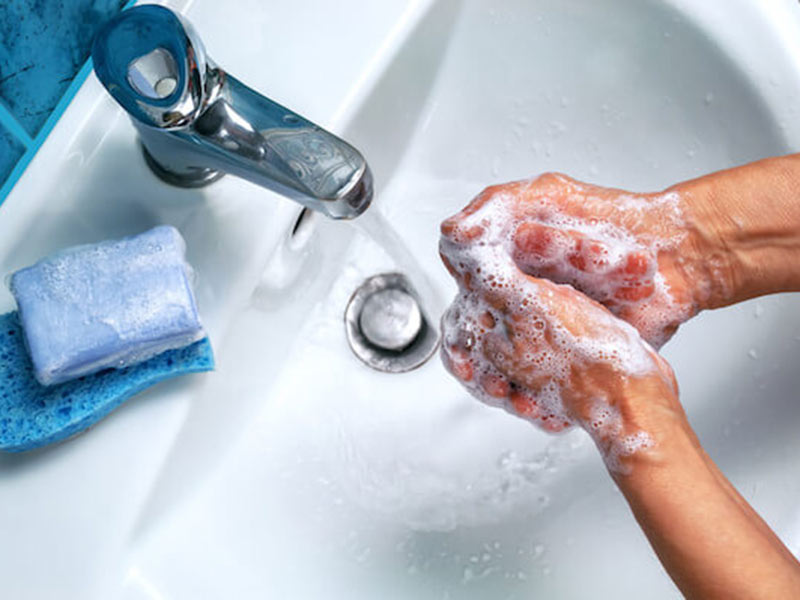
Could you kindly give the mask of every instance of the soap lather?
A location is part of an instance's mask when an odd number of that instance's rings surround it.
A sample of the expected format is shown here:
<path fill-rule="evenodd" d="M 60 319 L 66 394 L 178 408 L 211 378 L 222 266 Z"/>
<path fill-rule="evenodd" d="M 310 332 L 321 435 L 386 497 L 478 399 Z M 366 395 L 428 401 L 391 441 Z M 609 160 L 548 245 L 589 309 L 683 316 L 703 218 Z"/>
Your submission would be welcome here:
<path fill-rule="evenodd" d="M 44 385 L 56 384 L 111 367 L 122 367 L 143 361 L 169 350 L 184 347 L 205 337 L 191 287 L 191 268 L 185 260 L 185 244 L 179 232 L 172 226 L 160 226 L 136 236 L 67 249 L 15 273 L 10 280 L 10 288 L 17 302 L 22 326 L 37 380 Z"/>

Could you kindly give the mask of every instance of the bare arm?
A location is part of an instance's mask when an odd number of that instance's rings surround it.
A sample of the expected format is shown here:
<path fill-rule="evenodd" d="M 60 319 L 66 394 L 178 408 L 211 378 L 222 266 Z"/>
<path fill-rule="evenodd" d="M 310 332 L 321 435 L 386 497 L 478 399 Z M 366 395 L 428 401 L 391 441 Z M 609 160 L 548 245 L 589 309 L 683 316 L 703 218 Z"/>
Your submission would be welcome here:
<path fill-rule="evenodd" d="M 461 213 L 443 223 L 443 259 L 462 287 L 461 305 L 453 306 L 468 334 L 454 330 L 444 349 L 448 367 L 478 397 L 552 429 L 573 423 L 587 428 L 606 457 L 613 446 L 632 432 L 646 432 L 654 444 L 622 457 L 623 466 L 609 469 L 669 574 L 688 598 L 800 598 L 800 565 L 775 534 L 727 480 L 700 445 L 678 401 L 677 386 L 665 383 L 672 371 L 653 355 L 661 376 L 632 376 L 623 365 L 594 360 L 591 349 L 571 351 L 572 368 L 568 377 L 546 372 L 534 358 L 543 348 L 552 353 L 556 331 L 567 331 L 583 342 L 614 328 L 597 306 L 588 305 L 581 294 L 538 278 L 570 284 L 637 328 L 643 337 L 657 347 L 668 339 L 682 322 L 699 312 L 770 293 L 800 290 L 800 154 L 758 162 L 686 182 L 655 194 L 638 194 L 583 184 L 564 176 L 549 174 L 536 179 L 488 188 Z M 530 303 L 515 312 L 521 298 L 485 280 L 486 261 L 463 250 L 484 242 L 491 231 L 500 231 L 521 280 L 513 289 L 536 288 L 540 314 L 533 314 Z M 591 408 L 599 397 L 622 417 L 622 423 L 604 431 L 594 428 Z M 538 391 L 556 382 L 568 419 L 549 417 Z M 463 315 L 472 296 L 482 296 L 490 315 L 465 324 Z M 637 344 L 620 328 L 613 343 Z M 495 323 L 504 322 L 498 336 Z M 500 229 L 492 221 L 505 220 Z"/>
<path fill-rule="evenodd" d="M 639 424 L 657 438 L 656 447 L 651 451 L 633 456 L 628 474 L 611 473 L 667 571 L 686 597 L 702 599 L 768 599 L 800 597 L 800 564 L 765 523 L 727 480 L 703 450 L 685 418 L 676 398 L 657 401 L 652 396 L 626 399 L 631 405 L 630 413 Z"/>
<path fill-rule="evenodd" d="M 684 417 L 663 419 L 664 430 L 658 453 L 643 460 L 629 475 L 616 478 L 636 517 L 668 571 L 685 595 L 691 598 L 800 598 L 800 565 L 772 531 L 726 479 L 700 445 Z M 766 294 L 800 290 L 800 187 L 800 154 L 761 161 L 673 186 L 692 210 L 692 218 L 703 241 L 706 258 L 714 258 L 725 267 L 726 283 L 704 308 L 723 306 Z M 646 413 L 649 402 L 637 401 Z"/>
<path fill-rule="evenodd" d="M 671 187 L 680 195 L 689 213 L 698 247 L 702 252 L 701 260 L 713 260 L 724 266 L 725 289 L 702 308 L 717 308 L 766 294 L 800 290 L 800 154 L 768 159 L 712 174 Z"/>

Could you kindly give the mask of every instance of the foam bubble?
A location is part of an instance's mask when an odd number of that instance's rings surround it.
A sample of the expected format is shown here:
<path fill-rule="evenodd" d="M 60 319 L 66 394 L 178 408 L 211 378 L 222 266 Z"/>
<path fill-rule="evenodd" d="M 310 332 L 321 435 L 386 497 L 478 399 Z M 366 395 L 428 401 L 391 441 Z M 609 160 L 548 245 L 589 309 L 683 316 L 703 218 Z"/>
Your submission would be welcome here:
<path fill-rule="evenodd" d="M 521 273 L 519 259 L 515 254 L 515 233 L 524 220 L 511 211 L 514 198 L 498 193 L 470 214 L 460 217 L 453 230 L 441 239 L 440 250 L 459 281 L 461 289 L 442 319 L 443 361 L 473 395 L 488 405 L 502 408 L 553 433 L 578 425 L 587 429 L 603 453 L 611 470 L 623 469 L 621 459 L 654 444 L 646 432 L 626 432 L 618 411 L 605 399 L 597 399 L 589 420 L 581 422 L 567 410 L 564 399 L 573 369 L 604 362 L 629 377 L 644 376 L 658 371 L 651 350 L 633 326 L 593 306 L 591 335 L 574 335 L 559 319 L 555 308 L 560 301 L 561 286 L 543 286 Z M 613 282 L 607 281 L 609 273 L 616 272 L 634 251 L 652 260 L 638 270 L 653 286 L 654 292 L 668 296 L 669 287 L 657 271 L 654 250 L 658 245 L 670 243 L 661 238 L 647 247 L 618 225 L 593 219 L 582 220 L 557 214 L 546 202 L 526 207 L 528 218 L 540 219 L 534 222 L 579 232 L 604 244 L 595 269 L 588 273 L 568 264 L 567 256 L 575 249 L 568 239 L 556 239 L 545 258 L 532 258 L 561 266 L 562 284 L 595 288 L 610 298 L 614 291 Z M 624 200 L 621 211 L 640 211 L 640 201 L 633 197 Z M 650 322 L 642 318 L 650 334 L 657 338 L 661 312 Z M 520 381 L 509 382 L 502 371 L 520 373 Z M 667 302 L 665 311 L 675 309 Z"/>
<path fill-rule="evenodd" d="M 603 454 L 606 463 L 611 471 L 626 473 L 629 469 L 622 459 L 642 450 L 653 447 L 655 443 L 651 436 L 646 432 L 640 430 L 630 433 L 625 433 L 622 416 L 617 408 L 602 400 L 597 399 L 592 407 L 589 418 L 582 424 L 594 440 Z"/>
<path fill-rule="evenodd" d="M 489 237 L 500 236 L 522 270 L 531 275 L 570 285 L 605 304 L 616 314 L 635 324 L 644 337 L 657 348 L 664 344 L 678 325 L 697 312 L 698 306 L 690 299 L 677 299 L 659 272 L 659 254 L 677 249 L 686 237 L 686 227 L 678 193 L 671 192 L 653 196 L 618 195 L 613 202 L 593 197 L 591 188 L 565 178 L 559 185 L 560 191 L 568 196 L 570 205 L 596 207 L 598 214 L 579 217 L 564 211 L 546 195 L 535 195 L 525 199 L 524 207 L 513 193 L 497 193 L 467 220 L 474 226 L 482 222 L 502 223 L 502 232 L 496 227 L 489 228 Z M 698 281 L 698 296 L 703 296 L 704 286 L 711 293 L 712 283 Z M 718 279 L 717 270 L 710 273 L 712 282 Z M 514 235 L 523 247 L 515 247 Z M 647 229 L 639 227 L 647 221 Z"/>

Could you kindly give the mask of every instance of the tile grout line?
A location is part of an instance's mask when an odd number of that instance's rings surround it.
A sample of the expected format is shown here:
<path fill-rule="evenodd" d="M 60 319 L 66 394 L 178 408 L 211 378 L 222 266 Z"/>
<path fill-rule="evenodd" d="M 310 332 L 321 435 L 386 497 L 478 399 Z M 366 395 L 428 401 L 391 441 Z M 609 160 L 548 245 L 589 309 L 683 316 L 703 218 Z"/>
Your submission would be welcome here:
<path fill-rule="evenodd" d="M 42 126 L 37 134 L 28 145 L 26 152 L 21 156 L 5 181 L 0 188 L 0 206 L 19 179 L 65 111 L 87 78 L 92 69 L 92 62 L 90 57 L 76 74 Z"/>
<path fill-rule="evenodd" d="M 28 166 L 75 96 L 94 67 L 90 56 L 75 75 L 39 130 L 35 137 L 31 138 L 10 111 L 0 102 L 0 124 L 4 124 L 26 147 L 26 151 L 20 157 L 6 179 L 0 185 L 0 207 L 23 174 Z M 137 0 L 129 0 L 120 10 L 125 10 L 136 4 Z"/>
<path fill-rule="evenodd" d="M 26 147 L 26 149 L 33 145 L 33 139 L 13 114 L 7 107 L 4 102 L 0 99 L 0 125 L 3 125 L 7 131 Z"/>

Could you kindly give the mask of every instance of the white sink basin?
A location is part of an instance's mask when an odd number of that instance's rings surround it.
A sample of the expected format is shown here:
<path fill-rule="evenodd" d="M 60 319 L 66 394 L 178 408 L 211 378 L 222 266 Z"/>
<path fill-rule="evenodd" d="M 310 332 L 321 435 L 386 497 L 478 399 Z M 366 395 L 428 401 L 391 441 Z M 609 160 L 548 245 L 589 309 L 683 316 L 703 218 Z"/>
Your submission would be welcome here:
<path fill-rule="evenodd" d="M 176 190 L 154 179 L 141 160 L 131 125 L 91 77 L 0 211 L 0 275 L 64 245 L 130 234 L 164 221 L 180 227 L 199 275 L 198 299 L 218 355 L 218 372 L 176 381 L 141 395 L 77 440 L 23 456 L 0 456 L 0 581 L 8 598 L 154 599 L 257 598 L 345 599 L 678 597 L 583 432 L 553 437 L 470 399 L 435 359 L 413 373 L 391 376 L 369 370 L 348 350 L 342 318 L 349 294 L 369 275 L 400 269 L 423 291 L 429 312 L 438 314 L 456 289 L 437 260 L 438 224 L 487 184 L 557 170 L 601 184 L 650 190 L 702 173 L 789 151 L 799 145 L 800 7 L 791 0 L 756 3 L 745 0 L 524 0 L 487 3 L 476 0 L 348 2 L 242 0 L 235 4 L 198 0 L 186 10 L 213 58 L 245 82 L 341 135 L 363 152 L 375 172 L 377 199 L 358 227 L 314 217 L 293 239 L 290 234 L 300 208 L 230 176 L 201 191 Z M 800 442 L 792 424 L 800 422 L 800 318 L 796 298 L 787 294 L 703 315 L 684 327 L 663 352 L 676 368 L 687 410 L 709 452 L 794 552 L 800 550 L 800 480 L 793 478 Z M 14 307 L 6 290 L 1 291 L 0 312 Z"/>

